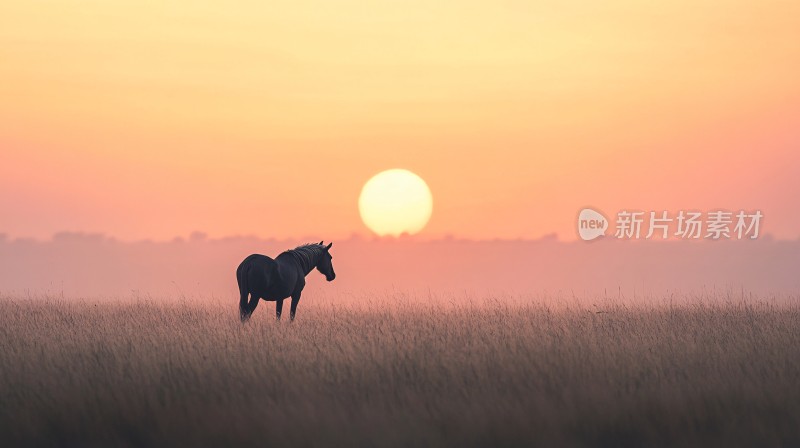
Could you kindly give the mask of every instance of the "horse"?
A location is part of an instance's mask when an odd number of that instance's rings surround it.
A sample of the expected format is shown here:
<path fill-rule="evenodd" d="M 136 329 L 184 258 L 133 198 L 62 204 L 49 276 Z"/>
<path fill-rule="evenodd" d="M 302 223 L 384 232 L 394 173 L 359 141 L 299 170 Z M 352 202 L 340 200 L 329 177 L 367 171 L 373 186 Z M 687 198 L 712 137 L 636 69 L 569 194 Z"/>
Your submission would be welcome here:
<path fill-rule="evenodd" d="M 327 281 L 333 281 L 336 277 L 332 264 L 332 257 L 330 253 L 331 243 L 326 246 L 321 242 L 316 244 L 306 244 L 284 252 L 278 255 L 275 259 L 259 254 L 253 254 L 245 258 L 238 267 L 236 273 L 240 296 L 239 310 L 242 323 L 248 320 L 256 308 L 260 299 L 276 302 L 276 318 L 280 321 L 284 299 L 291 297 L 290 320 L 294 321 L 297 307 L 303 289 L 305 285 L 305 277 L 315 268 L 325 276 Z M 248 303 L 248 293 L 250 298 Z"/>

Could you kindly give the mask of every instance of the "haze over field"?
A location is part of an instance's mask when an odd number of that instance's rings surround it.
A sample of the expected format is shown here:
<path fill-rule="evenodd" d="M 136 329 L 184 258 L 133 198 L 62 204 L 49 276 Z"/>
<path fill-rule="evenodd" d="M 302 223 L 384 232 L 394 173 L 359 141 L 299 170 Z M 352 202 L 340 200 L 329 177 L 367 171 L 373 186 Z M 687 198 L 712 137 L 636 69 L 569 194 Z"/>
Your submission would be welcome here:
<path fill-rule="evenodd" d="M 304 301 L 313 301 L 315 297 L 333 295 L 345 301 L 366 291 L 404 291 L 418 294 L 488 296 L 515 294 L 530 298 L 537 295 L 558 293 L 570 296 L 654 296 L 652 300 L 663 300 L 672 293 L 725 292 L 739 296 L 753 293 L 763 295 L 796 293 L 800 288 L 796 267 L 800 265 L 800 241 L 777 241 L 767 236 L 757 240 L 656 242 L 652 241 L 621 241 L 611 238 L 588 242 L 564 242 L 552 237 L 536 240 L 496 241 L 389 239 L 353 238 L 335 241 L 332 250 L 338 278 L 329 284 L 316 272 L 310 273 Z M 239 262 L 254 251 L 272 256 L 310 240 L 265 240 L 252 237 L 213 239 L 197 233 L 188 238 L 165 242 L 123 242 L 98 235 L 62 233 L 47 241 L 0 239 L 0 293 L 16 295 L 119 298 L 134 296 L 216 298 L 236 306 L 237 286 L 234 272 Z"/>

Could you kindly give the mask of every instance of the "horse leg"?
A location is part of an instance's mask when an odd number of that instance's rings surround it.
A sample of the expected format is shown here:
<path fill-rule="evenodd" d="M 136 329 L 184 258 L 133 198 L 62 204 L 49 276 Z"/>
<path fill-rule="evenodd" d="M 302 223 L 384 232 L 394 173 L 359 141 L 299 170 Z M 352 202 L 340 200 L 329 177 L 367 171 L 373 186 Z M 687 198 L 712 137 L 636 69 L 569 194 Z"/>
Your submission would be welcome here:
<path fill-rule="evenodd" d="M 299 291 L 298 293 L 292 295 L 291 307 L 290 314 L 290 320 L 294 322 L 297 306 L 299 302 L 301 293 L 300 295 Z"/>
<path fill-rule="evenodd" d="M 250 316 L 248 301 L 248 294 L 245 290 L 240 293 L 240 318 L 242 322 L 245 322 Z"/>
<path fill-rule="evenodd" d="M 276 300 L 276 319 L 279 320 L 280 320 L 281 316 L 283 303 L 283 299 L 279 299 L 281 300 Z"/>
<path fill-rule="evenodd" d="M 248 306 L 248 317 L 254 312 L 260 300 L 260 298 L 251 293 L 250 298 L 250 300 Z"/>

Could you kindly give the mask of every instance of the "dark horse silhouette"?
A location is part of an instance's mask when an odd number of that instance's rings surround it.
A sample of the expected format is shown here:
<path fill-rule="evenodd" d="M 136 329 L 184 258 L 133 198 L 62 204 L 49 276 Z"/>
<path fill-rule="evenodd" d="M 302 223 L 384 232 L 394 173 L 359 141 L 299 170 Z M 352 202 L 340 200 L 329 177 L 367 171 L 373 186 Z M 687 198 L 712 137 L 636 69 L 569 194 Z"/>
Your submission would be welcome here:
<path fill-rule="evenodd" d="M 317 244 L 306 244 L 280 254 L 274 260 L 266 256 L 258 254 L 251 255 L 244 259 L 237 269 L 237 278 L 240 294 L 240 315 L 242 322 L 247 321 L 256 308 L 260 299 L 276 302 L 276 317 L 280 320 L 284 298 L 292 296 L 290 318 L 294 320 L 298 303 L 305 284 L 305 277 L 315 268 L 324 275 L 328 281 L 334 280 L 335 274 L 332 264 L 332 257 L 329 252 L 332 242 L 325 247 L 322 241 Z M 248 293 L 251 297 L 248 303 Z"/>

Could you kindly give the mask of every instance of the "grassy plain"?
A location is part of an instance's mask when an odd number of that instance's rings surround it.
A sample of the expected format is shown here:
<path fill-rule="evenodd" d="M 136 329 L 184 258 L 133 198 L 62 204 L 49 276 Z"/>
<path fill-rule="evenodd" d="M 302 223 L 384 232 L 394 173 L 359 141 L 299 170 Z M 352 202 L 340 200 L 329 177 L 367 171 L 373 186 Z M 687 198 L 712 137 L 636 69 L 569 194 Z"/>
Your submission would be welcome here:
<path fill-rule="evenodd" d="M 130 300 L 112 302 L 0 298 L 0 446 L 224 446 L 234 444 L 280 446 L 800 446 L 800 305 L 764 303 L 756 299 L 646 306 L 551 304 L 544 298 L 530 303 L 470 300 L 407 301 L 389 294 L 356 303 L 302 301 L 296 323 L 274 321 L 272 304 L 263 303 L 245 326 L 239 323 L 235 302 Z"/>

